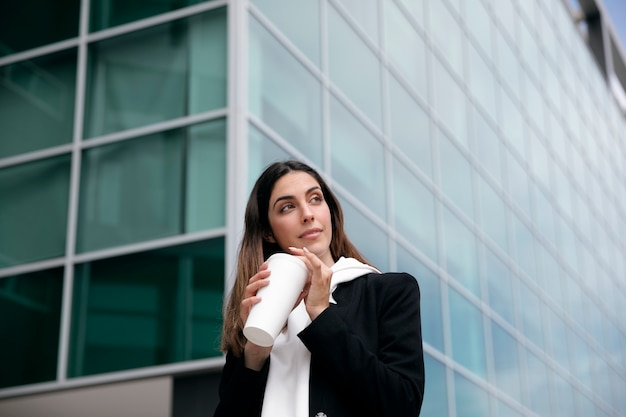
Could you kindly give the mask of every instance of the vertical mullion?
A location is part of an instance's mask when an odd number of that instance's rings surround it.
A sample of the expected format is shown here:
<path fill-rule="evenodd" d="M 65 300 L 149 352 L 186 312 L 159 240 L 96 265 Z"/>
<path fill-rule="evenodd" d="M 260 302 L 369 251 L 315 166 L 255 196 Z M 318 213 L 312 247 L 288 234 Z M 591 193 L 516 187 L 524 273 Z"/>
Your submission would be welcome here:
<path fill-rule="evenodd" d="M 63 290 L 57 368 L 57 382 L 64 383 L 67 379 L 67 367 L 68 363 L 71 320 L 75 249 L 81 164 L 81 144 L 83 132 L 83 122 L 85 98 L 85 89 L 87 65 L 87 41 L 89 17 L 89 0 L 81 0 L 81 8 L 79 26 L 79 35 L 76 88 L 72 150 L 72 158 L 66 241 L 66 247 Z"/>

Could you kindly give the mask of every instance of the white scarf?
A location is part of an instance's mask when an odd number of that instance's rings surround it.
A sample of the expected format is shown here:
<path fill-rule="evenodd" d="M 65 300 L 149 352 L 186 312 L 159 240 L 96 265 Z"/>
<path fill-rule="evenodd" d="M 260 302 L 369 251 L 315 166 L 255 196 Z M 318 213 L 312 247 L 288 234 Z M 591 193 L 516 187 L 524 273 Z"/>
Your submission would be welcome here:
<path fill-rule="evenodd" d="M 304 300 L 289 314 L 286 330 L 279 334 L 273 346 L 270 356 L 270 366 L 263 404 L 262 417 L 307 417 L 309 412 L 309 388 L 310 354 L 308 350 L 297 336 L 311 321 L 306 310 Z M 332 294 L 339 284 L 350 281 L 369 273 L 380 273 L 380 271 L 353 258 L 346 258 L 342 257 L 331 267 L 332 273 L 329 302 L 336 304 Z"/>

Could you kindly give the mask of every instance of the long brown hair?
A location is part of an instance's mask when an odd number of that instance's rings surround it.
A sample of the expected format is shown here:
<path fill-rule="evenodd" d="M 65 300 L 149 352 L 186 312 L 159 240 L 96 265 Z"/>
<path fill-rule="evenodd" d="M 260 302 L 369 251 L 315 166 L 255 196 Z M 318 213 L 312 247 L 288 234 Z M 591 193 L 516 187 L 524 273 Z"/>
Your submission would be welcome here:
<path fill-rule="evenodd" d="M 235 281 L 225 308 L 221 349 L 225 352 L 230 351 L 237 356 L 242 355 L 246 340 L 242 333 L 243 325 L 240 316 L 240 306 L 249 280 L 258 270 L 260 266 L 270 255 L 283 251 L 276 243 L 272 243 L 263 238 L 272 234 L 268 216 L 270 196 L 276 182 L 284 175 L 294 171 L 302 171 L 312 176 L 319 184 L 330 211 L 332 224 L 332 237 L 330 249 L 333 260 L 338 260 L 341 256 L 354 258 L 362 262 L 368 263 L 348 238 L 344 230 L 344 223 L 343 212 L 337 199 L 321 176 L 312 168 L 303 162 L 292 160 L 287 160 L 269 165 L 257 180 L 250 194 L 246 208 L 244 223 L 244 233 L 239 249 Z"/>

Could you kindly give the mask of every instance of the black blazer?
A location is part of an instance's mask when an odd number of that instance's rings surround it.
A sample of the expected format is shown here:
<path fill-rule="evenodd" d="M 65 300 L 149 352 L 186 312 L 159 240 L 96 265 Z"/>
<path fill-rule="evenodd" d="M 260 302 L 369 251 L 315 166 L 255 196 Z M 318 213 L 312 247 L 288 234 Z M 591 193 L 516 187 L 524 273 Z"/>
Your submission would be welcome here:
<path fill-rule="evenodd" d="M 425 383 L 420 314 L 420 294 L 417 282 L 411 275 L 404 273 L 369 274 L 338 286 L 332 295 L 338 304 L 332 304 L 298 335 L 311 354 L 309 417 L 360 417 L 369 415 L 395 417 L 418 416 L 422 403 Z M 243 358 L 228 353 L 220 384 L 220 400 L 214 417 L 229 417 L 260 416 L 270 361 L 258 372 L 245 368 Z"/>

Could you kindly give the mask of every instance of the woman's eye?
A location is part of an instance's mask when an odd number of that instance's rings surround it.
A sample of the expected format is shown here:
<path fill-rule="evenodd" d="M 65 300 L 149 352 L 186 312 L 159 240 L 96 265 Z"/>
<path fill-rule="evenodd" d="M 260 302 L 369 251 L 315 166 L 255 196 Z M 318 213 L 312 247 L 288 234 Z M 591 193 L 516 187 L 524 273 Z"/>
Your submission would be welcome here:
<path fill-rule="evenodd" d="M 312 197 L 310 201 L 313 202 L 319 202 L 323 201 L 323 198 L 321 196 L 317 195 L 316 195 Z"/>
<path fill-rule="evenodd" d="M 283 205 L 280 209 L 280 212 L 284 212 L 294 207 L 294 205 L 292 204 L 287 204 Z"/>

